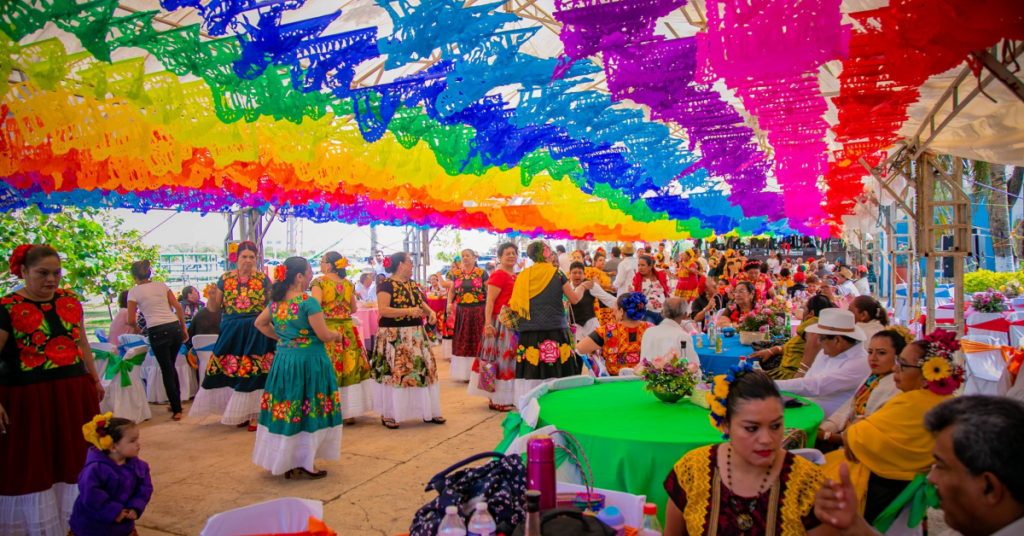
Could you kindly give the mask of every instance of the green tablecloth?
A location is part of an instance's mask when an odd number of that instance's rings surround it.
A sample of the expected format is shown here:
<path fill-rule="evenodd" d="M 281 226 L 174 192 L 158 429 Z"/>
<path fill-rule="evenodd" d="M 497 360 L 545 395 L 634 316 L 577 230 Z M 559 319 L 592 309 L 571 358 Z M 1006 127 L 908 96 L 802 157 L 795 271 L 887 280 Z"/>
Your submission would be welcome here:
<path fill-rule="evenodd" d="M 709 411 L 684 401 L 673 404 L 665 404 L 643 389 L 643 383 L 638 381 L 599 384 L 549 393 L 538 400 L 541 408 L 537 428 L 552 425 L 571 434 L 579 441 L 589 460 L 595 487 L 647 496 L 648 501 L 657 504 L 662 520 L 667 497 L 662 484 L 674 464 L 690 450 L 722 441 L 721 433 L 713 428 L 709 420 Z M 812 442 L 824 413 L 816 404 L 809 402 L 805 407 L 785 410 L 785 426 L 804 429 Z"/>

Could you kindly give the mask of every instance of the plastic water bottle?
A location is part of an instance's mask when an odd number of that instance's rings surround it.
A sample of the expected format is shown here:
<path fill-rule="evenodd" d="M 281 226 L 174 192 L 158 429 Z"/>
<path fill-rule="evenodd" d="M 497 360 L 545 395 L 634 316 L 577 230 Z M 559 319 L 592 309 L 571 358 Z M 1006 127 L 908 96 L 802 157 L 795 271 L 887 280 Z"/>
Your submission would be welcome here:
<path fill-rule="evenodd" d="M 494 536 L 497 528 L 495 521 L 488 511 L 488 504 L 485 502 L 480 502 L 475 505 L 476 511 L 470 520 L 467 530 L 468 536 Z"/>
<path fill-rule="evenodd" d="M 657 518 L 657 505 L 654 503 L 645 503 L 643 510 L 644 516 L 641 528 L 638 532 L 638 536 L 662 536 L 663 532 L 661 525 Z"/>
<path fill-rule="evenodd" d="M 458 506 L 448 506 L 445 510 L 445 516 L 440 523 L 438 531 L 438 536 L 466 536 L 467 532 L 466 527 L 458 513 Z"/>
<path fill-rule="evenodd" d="M 763 369 L 760 362 L 761 360 L 757 358 L 752 358 L 751 360 L 752 364 L 752 368 L 755 370 L 762 371 Z"/>

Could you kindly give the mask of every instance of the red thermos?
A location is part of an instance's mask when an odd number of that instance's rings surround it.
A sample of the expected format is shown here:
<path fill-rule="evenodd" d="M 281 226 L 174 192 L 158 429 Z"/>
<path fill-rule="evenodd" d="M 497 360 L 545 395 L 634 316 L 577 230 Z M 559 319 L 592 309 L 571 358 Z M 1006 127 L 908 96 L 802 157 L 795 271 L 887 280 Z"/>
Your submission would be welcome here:
<path fill-rule="evenodd" d="M 535 490 L 541 492 L 540 503 L 540 510 L 544 511 L 556 508 L 556 489 L 554 451 L 555 447 L 552 438 L 546 435 L 540 435 L 529 440 L 527 448 L 527 490 Z"/>

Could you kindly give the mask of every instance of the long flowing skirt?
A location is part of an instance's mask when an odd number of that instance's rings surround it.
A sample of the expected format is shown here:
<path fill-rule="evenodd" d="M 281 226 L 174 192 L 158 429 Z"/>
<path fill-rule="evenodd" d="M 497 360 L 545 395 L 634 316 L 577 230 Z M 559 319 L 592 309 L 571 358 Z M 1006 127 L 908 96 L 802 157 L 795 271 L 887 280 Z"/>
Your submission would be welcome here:
<path fill-rule="evenodd" d="M 0 385 L 0 402 L 8 416 L 7 433 L 0 438 L 0 534 L 63 536 L 67 533 L 72 506 L 78 494 L 77 479 L 84 466 L 89 444 L 83 438 L 82 426 L 99 413 L 99 401 L 91 375 L 75 377 L 19 386 Z"/>
<path fill-rule="evenodd" d="M 360 336 L 351 319 L 326 319 L 327 328 L 343 333 L 343 337 L 340 341 L 326 345 L 327 355 L 331 359 L 336 376 L 341 410 L 346 418 L 355 418 L 372 409 L 372 394 L 369 361 Z"/>
<path fill-rule="evenodd" d="M 452 348 L 451 378 L 460 381 L 469 381 L 473 363 L 480 354 L 483 339 L 482 334 L 486 325 L 485 312 L 485 307 L 481 305 L 459 305 L 456 309 L 455 327 Z"/>
<path fill-rule="evenodd" d="M 371 361 L 371 377 L 375 383 L 373 387 L 373 410 L 387 419 L 398 421 L 408 420 L 419 417 L 425 420 L 441 417 L 440 398 L 436 364 L 423 326 L 381 327 L 378 333 L 374 352 Z"/>
<path fill-rule="evenodd" d="M 567 328 L 561 329 L 520 332 L 516 356 L 514 395 L 516 402 L 523 395 L 539 385 L 555 379 L 579 375 L 582 370 L 582 361 L 573 347 L 573 336 Z"/>
<path fill-rule="evenodd" d="M 256 329 L 254 323 L 256 315 L 234 315 L 222 320 L 219 336 L 208 364 L 202 387 L 197 394 L 189 411 L 189 416 L 200 418 L 212 415 L 222 415 L 222 424 L 237 425 L 259 417 L 261 399 L 268 374 L 272 367 L 276 343 Z"/>
<path fill-rule="evenodd" d="M 339 404 L 338 387 L 332 364 L 326 353 L 319 349 L 279 349 L 276 355 L 276 362 L 267 378 L 266 387 L 260 402 L 259 422 L 252 462 L 279 476 L 291 469 L 300 467 L 313 471 L 314 459 L 339 460 L 343 414 Z"/>
<path fill-rule="evenodd" d="M 484 337 L 479 359 L 474 362 L 468 389 L 468 395 L 488 398 L 492 404 L 500 406 L 514 405 L 515 356 L 518 344 L 518 332 L 510 329 L 495 319 L 493 325 L 497 333 L 495 337 L 491 338 Z M 493 391 L 486 390 L 487 384 L 480 382 L 480 367 L 492 363 L 497 364 L 497 374 L 492 386 Z"/>

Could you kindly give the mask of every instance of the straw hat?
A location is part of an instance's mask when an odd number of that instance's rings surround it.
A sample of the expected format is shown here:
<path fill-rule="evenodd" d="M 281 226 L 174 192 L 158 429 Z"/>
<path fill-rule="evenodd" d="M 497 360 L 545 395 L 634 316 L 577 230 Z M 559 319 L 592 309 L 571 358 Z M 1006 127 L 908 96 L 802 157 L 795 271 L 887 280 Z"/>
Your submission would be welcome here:
<path fill-rule="evenodd" d="M 636 250 L 632 242 L 627 242 L 622 245 L 620 249 L 622 253 L 626 255 L 630 255 L 634 254 Z"/>
<path fill-rule="evenodd" d="M 839 271 L 839 275 L 840 275 L 849 280 L 854 278 L 853 274 L 849 269 L 844 267 Z"/>
<path fill-rule="evenodd" d="M 821 311 L 818 323 L 814 325 L 807 327 L 805 331 L 822 335 L 836 335 L 847 336 L 858 341 L 865 341 L 866 335 L 862 329 L 856 325 L 856 321 L 854 315 L 848 310 L 836 308 L 829 308 Z"/>

